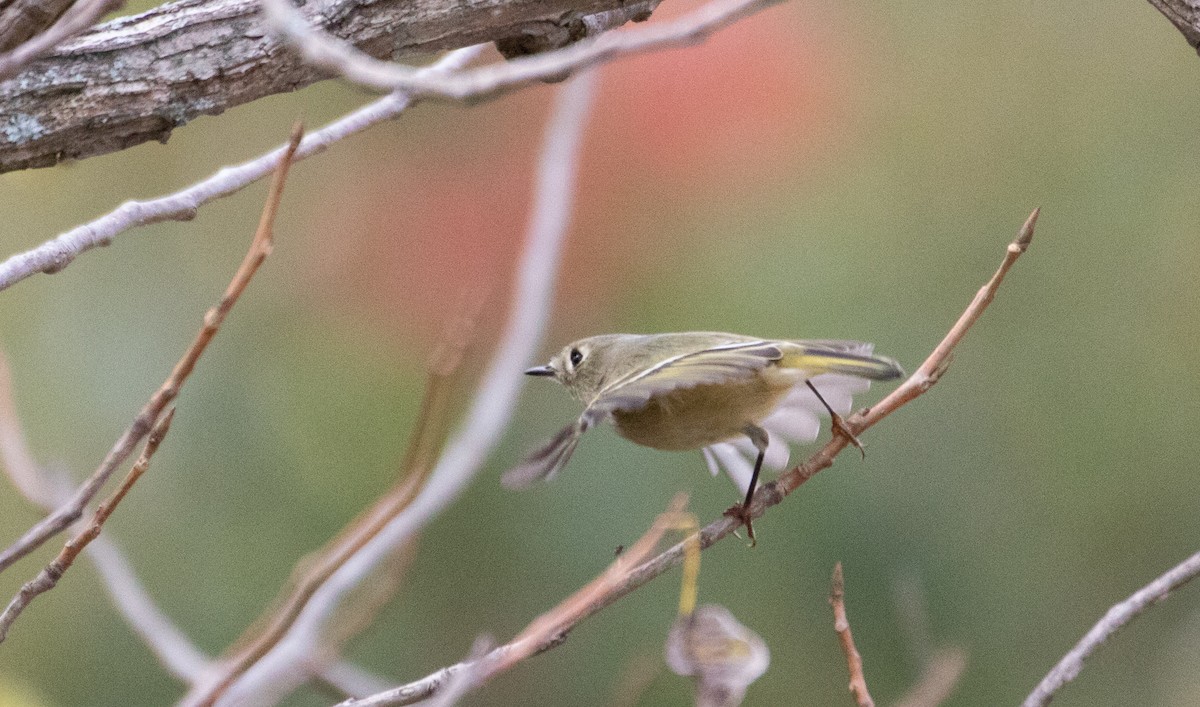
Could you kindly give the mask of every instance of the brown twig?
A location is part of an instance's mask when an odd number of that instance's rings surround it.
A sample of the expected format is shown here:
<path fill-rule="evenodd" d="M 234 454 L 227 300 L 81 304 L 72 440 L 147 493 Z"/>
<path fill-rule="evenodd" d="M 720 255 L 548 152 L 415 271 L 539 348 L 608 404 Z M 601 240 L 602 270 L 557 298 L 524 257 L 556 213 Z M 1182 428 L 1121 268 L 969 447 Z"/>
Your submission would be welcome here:
<path fill-rule="evenodd" d="M 845 606 L 844 578 L 842 564 L 837 562 L 833 571 L 829 600 L 834 616 L 834 626 L 847 661 L 849 676 L 849 689 L 859 707 L 874 707 L 874 701 L 869 692 L 864 675 L 862 658 L 854 642 Z"/>
<path fill-rule="evenodd" d="M 88 526 L 65 544 L 59 554 L 32 580 L 25 584 L 0 616 L 0 642 L 4 641 L 12 625 L 23 611 L 37 596 L 54 588 L 86 546 L 100 534 L 104 523 L 136 482 L 148 468 L 150 460 L 167 433 L 174 415 L 173 407 L 156 423 L 149 436 L 143 451 L 118 489 L 105 501 L 101 503 Z"/>
<path fill-rule="evenodd" d="M 1049 703 L 1060 689 L 1076 678 L 1082 669 L 1084 661 L 1116 632 L 1152 606 L 1166 599 L 1172 591 L 1188 583 L 1200 575 L 1200 552 L 1197 552 L 1111 608 L 1092 628 L 1054 667 L 1023 702 L 1023 707 L 1041 707 Z"/>
<path fill-rule="evenodd" d="M 953 350 L 989 305 L 1008 271 L 1030 244 L 1039 212 L 1036 208 L 1024 223 L 1013 242 L 1009 244 L 999 269 L 979 291 L 954 325 L 917 371 L 881 403 L 868 410 L 857 413 L 845 421 L 857 435 L 924 393 L 935 384 L 948 365 Z M 683 561 L 686 546 L 697 541 L 691 536 L 625 572 L 622 582 L 592 597 L 588 605 L 572 613 L 572 622 L 563 626 L 559 635 L 563 636 L 581 621 L 601 611 Z M 842 436 L 835 436 L 803 464 L 791 470 L 773 482 L 759 488 L 748 514 L 756 519 L 821 470 L 830 466 L 834 457 L 849 444 Z M 451 675 L 462 668 L 462 663 L 439 670 L 421 679 L 388 691 L 389 701 L 371 702 L 353 701 L 342 704 L 360 706 L 380 704 L 403 705 L 425 699 L 436 692 Z M 723 516 L 701 529 L 698 535 L 699 548 L 706 549 L 730 534 L 742 524 L 740 519 Z M 546 650 L 558 644 L 552 641 L 539 649 Z M 492 652 L 509 650 L 511 643 Z"/>
<path fill-rule="evenodd" d="M 139 412 L 130 426 L 124 431 L 95 472 L 77 489 L 68 502 L 36 524 L 17 541 L 0 553 L 0 572 L 34 550 L 79 518 L 88 502 L 94 497 L 119 465 L 125 461 L 143 438 L 148 434 L 163 411 L 175 398 L 226 317 L 272 248 L 272 228 L 291 158 L 303 134 L 301 126 L 296 124 L 289 147 L 282 157 L 254 239 L 242 263 L 219 302 L 206 313 L 201 329 L 165 381 Z"/>

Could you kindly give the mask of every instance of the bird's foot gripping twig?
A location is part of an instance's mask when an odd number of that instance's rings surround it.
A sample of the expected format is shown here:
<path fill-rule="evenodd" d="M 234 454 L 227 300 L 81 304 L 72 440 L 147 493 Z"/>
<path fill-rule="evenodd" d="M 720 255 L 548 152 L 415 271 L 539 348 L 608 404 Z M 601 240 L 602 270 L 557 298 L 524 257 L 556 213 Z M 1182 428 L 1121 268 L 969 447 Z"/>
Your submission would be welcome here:
<path fill-rule="evenodd" d="M 749 540 L 749 546 L 753 548 L 756 544 L 756 539 L 752 523 L 753 519 L 750 510 L 750 501 L 748 498 L 744 503 L 736 504 L 730 507 L 723 512 L 723 516 L 733 518 L 739 521 L 745 526 Z"/>
<path fill-rule="evenodd" d="M 861 456 L 865 461 L 865 448 L 863 444 L 857 437 L 843 417 L 836 413 L 832 413 L 832 432 L 834 436 L 842 436 L 853 446 L 859 451 Z"/>

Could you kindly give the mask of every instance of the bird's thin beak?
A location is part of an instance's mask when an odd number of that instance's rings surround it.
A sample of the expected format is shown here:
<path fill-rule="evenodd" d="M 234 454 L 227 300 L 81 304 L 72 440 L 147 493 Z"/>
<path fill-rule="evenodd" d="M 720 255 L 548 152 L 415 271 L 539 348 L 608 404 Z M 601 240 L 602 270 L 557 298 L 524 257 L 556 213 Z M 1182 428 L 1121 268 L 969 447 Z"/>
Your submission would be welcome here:
<path fill-rule="evenodd" d="M 548 365 L 543 365 L 530 368 L 524 371 L 526 375 L 543 377 L 554 376 L 554 370 Z"/>

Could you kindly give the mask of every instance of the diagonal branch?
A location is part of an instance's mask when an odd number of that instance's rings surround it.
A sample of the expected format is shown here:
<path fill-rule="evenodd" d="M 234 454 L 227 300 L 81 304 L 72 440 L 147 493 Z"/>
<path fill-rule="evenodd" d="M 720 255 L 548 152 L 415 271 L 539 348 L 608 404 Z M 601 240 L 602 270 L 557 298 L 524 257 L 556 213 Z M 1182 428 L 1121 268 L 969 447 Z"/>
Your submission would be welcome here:
<path fill-rule="evenodd" d="M 1043 679 L 1023 703 L 1023 707 L 1041 707 L 1048 704 L 1059 690 L 1078 676 L 1082 669 L 1084 661 L 1116 632 L 1152 606 L 1166 599 L 1171 592 L 1196 578 L 1200 573 L 1200 552 L 1197 552 L 1110 609 Z"/>
<path fill-rule="evenodd" d="M 168 432 L 174 413 L 173 407 L 157 422 L 149 435 L 142 453 L 121 485 L 112 496 L 100 505 L 88 526 L 67 542 L 58 555 L 32 581 L 25 583 L 0 616 L 0 642 L 4 641 L 12 625 L 24 610 L 37 596 L 53 589 L 85 548 L 99 536 L 105 522 L 135 483 L 148 468 L 151 459 Z"/>
<path fill-rule="evenodd" d="M 31 552 L 74 522 L 116 469 L 127 459 L 137 445 L 150 431 L 164 410 L 176 397 L 210 342 L 272 248 L 272 229 L 280 194 L 292 157 L 302 137 L 302 129 L 297 124 L 287 150 L 282 156 L 271 192 L 273 197 L 268 200 L 251 246 L 238 270 L 218 303 L 206 313 L 203 325 L 190 345 L 165 381 L 138 413 L 131 425 L 124 431 L 95 472 L 77 489 L 68 502 L 33 526 L 24 536 L 0 553 L 0 572 Z"/>
<path fill-rule="evenodd" d="M 1030 244 L 1039 210 L 1035 209 L 1023 225 L 1014 241 L 1007 247 L 1004 259 L 996 273 L 981 289 L 951 329 L 918 370 L 906 382 L 879 404 L 846 420 L 856 435 L 927 391 L 947 368 L 953 350 L 983 313 L 994 297 L 1005 275 Z M 579 623 L 616 602 L 683 561 L 689 547 L 696 543 L 695 536 L 689 537 L 628 571 L 620 584 L 592 600 L 586 607 L 574 613 L 572 622 L 561 626 L 554 639 L 540 646 L 537 652 L 551 649 L 562 643 L 568 633 Z M 822 469 L 831 465 L 833 457 L 848 445 L 845 437 L 837 435 L 807 461 L 757 492 L 750 510 L 752 518 L 759 518 L 769 508 L 780 503 L 785 496 Z M 410 705 L 437 693 L 455 673 L 471 668 L 465 662 L 438 670 L 423 678 L 388 691 L 391 701 L 374 704 Z M 706 549 L 730 534 L 741 524 L 741 520 L 724 516 L 699 530 L 699 549 Z M 488 655 L 502 655 L 513 648 L 515 641 L 495 649 Z"/>
<path fill-rule="evenodd" d="M 111 243 L 116 236 L 137 227 L 165 221 L 184 221 L 192 219 L 201 206 L 235 193 L 274 172 L 287 148 L 286 143 L 250 161 L 226 167 L 182 190 L 146 201 L 128 201 L 102 217 L 74 228 L 26 252 L 15 254 L 0 264 L 0 291 L 38 273 L 56 273 L 68 266 L 79 254 Z M 298 161 L 323 152 L 336 143 L 382 122 L 395 118 L 414 104 L 410 96 L 397 92 L 367 105 L 305 136 L 292 159 Z M 478 56 L 483 47 L 475 46 L 453 52 L 421 71 L 433 73 L 458 69 Z"/>

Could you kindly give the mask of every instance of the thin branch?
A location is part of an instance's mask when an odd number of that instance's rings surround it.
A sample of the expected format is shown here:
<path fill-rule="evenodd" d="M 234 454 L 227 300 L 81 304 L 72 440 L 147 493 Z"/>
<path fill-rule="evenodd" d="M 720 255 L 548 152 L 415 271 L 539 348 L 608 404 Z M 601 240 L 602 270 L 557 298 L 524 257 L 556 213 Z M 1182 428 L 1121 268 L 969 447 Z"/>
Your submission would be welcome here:
<path fill-rule="evenodd" d="M 1004 259 L 996 273 L 981 289 L 951 329 L 918 370 L 899 388 L 873 408 L 857 413 L 846 420 L 856 435 L 927 391 L 947 368 L 953 350 L 992 301 L 1005 275 L 1030 244 L 1039 210 L 1035 209 L 1021 228 L 1016 239 L 1007 247 Z M 616 602 L 683 561 L 688 545 L 696 541 L 694 537 L 689 537 L 630 570 L 623 584 L 596 599 L 576 617 L 575 623 L 563 628 L 564 635 L 580 622 Z M 845 439 L 836 435 L 807 461 L 758 491 L 750 508 L 751 517 L 757 519 L 769 508 L 780 503 L 786 495 L 831 463 L 834 456 L 848 445 Z M 408 704 L 425 698 L 434 693 L 450 674 L 462 668 L 461 664 L 441 669 L 421 679 L 393 690 L 408 699 L 394 704 Z M 698 536 L 700 550 L 706 549 L 730 534 L 741 524 L 741 520 L 723 516 L 701 529 Z M 558 644 L 544 646 L 547 650 Z"/>
<path fill-rule="evenodd" d="M 1115 633 L 1149 608 L 1167 598 L 1171 592 L 1193 580 L 1200 572 L 1200 552 L 1197 552 L 1111 608 L 1093 627 L 1059 662 L 1043 679 L 1023 703 L 1023 707 L 1040 707 L 1049 703 L 1061 688 L 1076 678 L 1082 670 L 1084 661 Z"/>
<path fill-rule="evenodd" d="M 874 701 L 869 692 L 864 675 L 862 658 L 854 642 L 845 606 L 845 590 L 842 564 L 837 561 L 833 572 L 829 600 L 834 616 L 834 626 L 847 661 L 849 676 L 849 689 L 859 707 L 874 707 Z"/>
<path fill-rule="evenodd" d="M 143 451 L 120 486 L 109 499 L 101 503 L 88 526 L 66 543 L 58 555 L 32 580 L 25 584 L 0 615 L 0 642 L 4 641 L 12 625 L 28 605 L 38 596 L 54 588 L 86 546 L 98 537 L 105 522 L 135 483 L 148 468 L 151 459 L 168 432 L 174 413 L 173 407 L 157 422 L 149 435 Z"/>
<path fill-rule="evenodd" d="M 287 148 L 285 144 L 247 162 L 226 167 L 180 191 L 145 201 L 128 201 L 102 217 L 69 230 L 31 250 L 13 255 L 0 264 L 0 291 L 38 273 L 56 273 L 68 266 L 79 254 L 100 246 L 109 245 L 116 236 L 133 228 L 166 221 L 186 221 L 194 218 L 198 209 L 208 203 L 233 194 L 274 172 Z M 305 136 L 292 158 L 295 162 L 323 152 L 336 143 L 378 124 L 395 118 L 414 104 L 408 94 L 396 93 L 377 100 Z M 475 59 L 485 47 L 481 45 L 452 52 L 422 71 L 430 74 L 458 69 Z"/>
<path fill-rule="evenodd" d="M 602 35 L 553 51 L 438 77 L 419 75 L 413 67 L 378 60 L 313 29 L 288 0 L 261 0 L 269 26 L 283 34 L 303 55 L 306 60 L 323 69 L 336 72 L 360 85 L 382 91 L 400 90 L 418 97 L 435 97 L 458 101 L 476 101 L 491 98 L 538 81 L 560 77 L 583 68 L 624 56 L 699 43 L 716 31 L 783 0 L 715 0 L 676 20 Z"/>
<path fill-rule="evenodd" d="M 78 0 L 61 18 L 45 31 L 32 37 L 23 43 L 9 51 L 0 55 L 0 80 L 6 79 L 14 75 L 31 62 L 52 50 L 55 46 L 89 28 L 97 22 L 106 14 L 122 7 L 125 0 Z"/>
<path fill-rule="evenodd" d="M 678 520 L 686 504 L 686 496 L 680 494 L 673 499 L 667 511 L 659 515 L 646 533 L 593 580 L 549 611 L 536 618 L 510 642 L 492 650 L 482 657 L 467 660 L 441 670 L 421 680 L 360 699 L 353 699 L 340 703 L 337 707 L 379 707 L 385 705 L 408 705 L 440 693 L 450 684 L 462 685 L 470 679 L 469 688 L 476 687 L 521 661 L 562 643 L 571 629 L 581 620 L 596 602 L 628 581 L 631 573 L 642 563 L 668 530 L 678 527 Z"/>
<path fill-rule="evenodd" d="M 197 648 L 154 602 L 138 578 L 130 563 L 112 540 L 103 534 L 94 539 L 85 549 L 119 612 L 171 675 L 184 682 L 196 681 L 210 666 L 210 658 Z M 65 480 L 56 481 L 40 470 L 26 444 L 16 411 L 7 359 L 0 351 L 0 462 L 24 498 L 51 512 L 71 491 Z M 349 695 L 366 695 L 386 689 L 380 679 L 345 661 L 326 665 L 319 677 Z"/>
<path fill-rule="evenodd" d="M 391 550 L 409 540 L 460 495 L 490 453 L 510 421 L 524 378 L 520 373 L 538 349 L 550 310 L 561 248 L 569 226 L 583 132 L 596 78 L 587 72 L 566 84 L 557 97 L 542 150 L 529 227 L 519 265 L 512 308 L 500 342 L 458 432 L 448 443 L 419 496 L 326 579 L 308 599 L 283 638 L 224 693 L 229 700 L 269 701 L 269 696 L 288 692 L 295 684 L 302 666 L 318 644 L 325 624 L 345 595 L 360 583 Z M 211 704 L 219 693 L 214 688 L 225 679 L 219 675 L 195 685 L 184 704 Z"/>
<path fill-rule="evenodd" d="M 148 434 L 162 412 L 176 397 L 208 345 L 216 334 L 225 318 L 271 250 L 273 221 L 284 181 L 294 153 L 303 133 L 297 125 L 287 151 L 282 156 L 266 207 L 249 251 L 218 304 L 208 311 L 198 334 L 162 385 L 152 396 L 118 440 L 96 471 L 76 491 L 70 500 L 38 523 L 19 540 L 0 554 L 0 572 L 35 549 L 78 519 L 86 505 L 98 492 L 118 466 L 125 461 L 142 438 Z"/>

